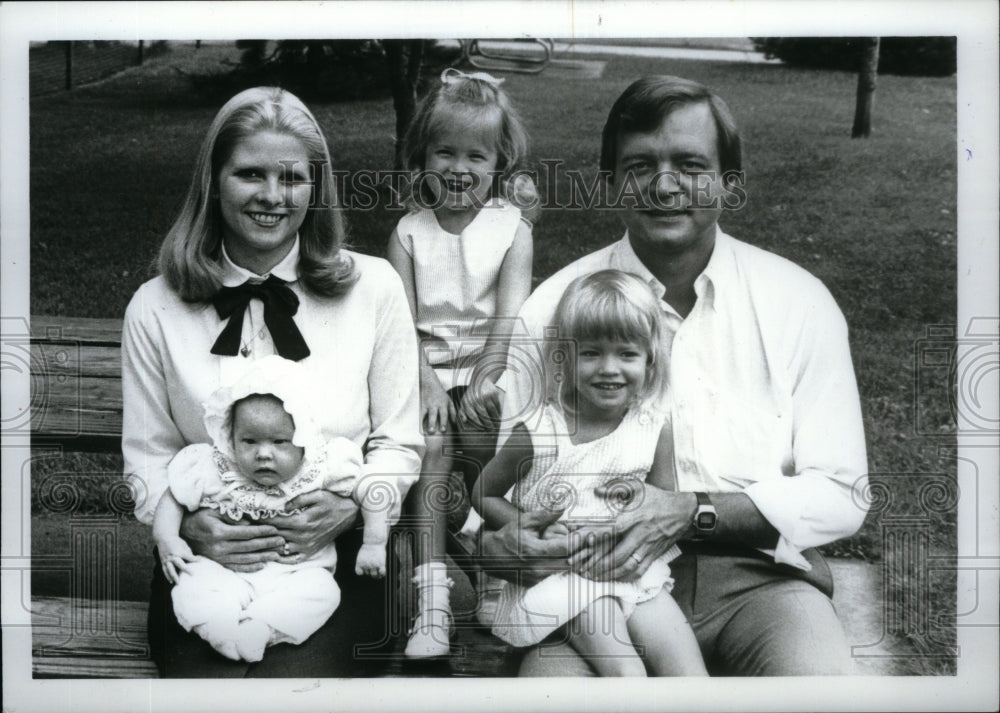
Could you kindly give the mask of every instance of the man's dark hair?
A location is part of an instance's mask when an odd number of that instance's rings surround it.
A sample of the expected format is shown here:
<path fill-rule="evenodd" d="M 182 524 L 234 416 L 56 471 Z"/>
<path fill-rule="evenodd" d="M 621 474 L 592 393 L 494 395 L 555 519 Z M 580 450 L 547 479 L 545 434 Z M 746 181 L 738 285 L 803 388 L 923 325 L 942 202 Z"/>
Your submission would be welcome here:
<path fill-rule="evenodd" d="M 720 97 L 700 83 L 671 75 L 653 75 L 636 80 L 619 97 L 611 109 L 603 130 L 600 168 L 613 179 L 620 136 L 630 133 L 648 133 L 656 130 L 665 118 L 678 108 L 702 102 L 709 107 L 715 120 L 720 167 L 723 173 L 742 170 L 742 156 L 740 135 L 728 106 Z"/>

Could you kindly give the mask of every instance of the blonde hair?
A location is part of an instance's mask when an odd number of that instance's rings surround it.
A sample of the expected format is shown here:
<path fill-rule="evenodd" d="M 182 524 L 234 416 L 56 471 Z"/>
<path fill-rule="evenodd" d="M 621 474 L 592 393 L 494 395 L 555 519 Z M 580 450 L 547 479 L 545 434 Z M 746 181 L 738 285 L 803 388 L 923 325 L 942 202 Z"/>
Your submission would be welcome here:
<path fill-rule="evenodd" d="M 496 149 L 498 174 L 494 176 L 491 191 L 491 196 L 508 198 L 507 189 L 513 177 L 521 168 L 527 154 L 528 146 L 527 134 L 520 116 L 507 95 L 498 85 L 498 81 L 456 72 L 454 76 L 438 84 L 420 101 L 403 141 L 402 156 L 403 164 L 407 170 L 418 172 L 426 169 L 426 152 L 431 142 L 444 131 L 455 128 L 462 130 L 478 129 L 488 136 Z M 433 202 L 433 197 L 421 195 L 424 200 Z M 421 190 L 426 189 L 426 182 L 422 182 Z"/>
<path fill-rule="evenodd" d="M 299 278 L 306 290 L 329 298 L 346 292 L 358 277 L 351 257 L 341 252 L 345 239 L 345 230 L 328 146 L 315 117 L 299 99 L 287 91 L 273 87 L 258 87 L 243 91 L 230 99 L 217 113 L 200 148 L 190 186 L 178 216 L 164 240 L 158 258 L 158 269 L 172 289 L 188 302 L 206 301 L 222 287 L 221 249 L 223 222 L 219 205 L 218 173 L 240 142 L 260 131 L 273 131 L 294 137 L 302 143 L 308 153 L 315 181 L 313 199 L 300 230 Z"/>
<path fill-rule="evenodd" d="M 611 340 L 637 343 L 645 348 L 648 356 L 645 384 L 636 397 L 637 404 L 646 405 L 661 396 L 666 385 L 668 356 L 663 344 L 664 329 L 661 304 L 647 284 L 636 275 L 618 270 L 606 269 L 579 277 L 568 285 L 557 306 L 554 321 L 559 339 L 586 340 Z M 553 340 L 552 349 L 559 343 Z"/>

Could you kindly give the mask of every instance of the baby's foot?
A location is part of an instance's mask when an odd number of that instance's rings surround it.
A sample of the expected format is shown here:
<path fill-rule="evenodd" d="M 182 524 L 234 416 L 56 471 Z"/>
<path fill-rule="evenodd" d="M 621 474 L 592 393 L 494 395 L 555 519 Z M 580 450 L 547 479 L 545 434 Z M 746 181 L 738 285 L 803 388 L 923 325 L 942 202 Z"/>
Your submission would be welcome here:
<path fill-rule="evenodd" d="M 375 578 L 383 578 L 386 574 L 386 548 L 384 544 L 363 544 L 360 549 L 357 557 L 356 570 L 356 575 L 366 575 Z"/>
<path fill-rule="evenodd" d="M 239 624 L 236 640 L 236 647 L 241 658 L 249 662 L 256 662 L 261 660 L 265 649 L 270 638 L 271 629 L 269 625 L 259 619 L 246 619 Z"/>
<path fill-rule="evenodd" d="M 241 658 L 237 648 L 236 638 L 238 629 L 236 622 L 207 622 L 193 627 L 193 631 L 212 646 L 219 653 L 229 659 L 237 661 Z"/>

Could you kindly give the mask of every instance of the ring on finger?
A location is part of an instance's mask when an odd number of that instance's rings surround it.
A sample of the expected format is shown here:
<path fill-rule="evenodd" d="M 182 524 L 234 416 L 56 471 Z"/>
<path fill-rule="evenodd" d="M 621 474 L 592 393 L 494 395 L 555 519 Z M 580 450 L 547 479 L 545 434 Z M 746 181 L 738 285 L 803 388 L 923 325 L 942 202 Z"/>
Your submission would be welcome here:
<path fill-rule="evenodd" d="M 637 553 L 633 552 L 629 557 L 629 560 L 633 562 L 637 566 L 642 563 L 642 559 Z"/>
<path fill-rule="evenodd" d="M 290 555 L 289 544 L 286 542 L 284 545 L 282 550 L 282 554 L 286 556 Z"/>

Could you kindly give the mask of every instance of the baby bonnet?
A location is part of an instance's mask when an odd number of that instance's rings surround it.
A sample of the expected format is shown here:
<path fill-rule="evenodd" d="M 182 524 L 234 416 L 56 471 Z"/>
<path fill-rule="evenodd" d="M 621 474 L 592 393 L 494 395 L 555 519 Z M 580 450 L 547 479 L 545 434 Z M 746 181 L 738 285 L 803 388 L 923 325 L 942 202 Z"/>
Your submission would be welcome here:
<path fill-rule="evenodd" d="M 235 459 L 231 437 L 233 404 L 253 394 L 272 395 L 281 400 L 285 411 L 291 415 L 295 426 L 292 441 L 294 445 L 304 448 L 305 459 L 315 458 L 324 441 L 321 427 L 314 415 L 320 412 L 319 404 L 315 399 L 304 367 L 300 364 L 276 355 L 272 355 L 252 362 L 244 372 L 232 383 L 216 390 L 204 405 L 204 423 L 208 434 L 214 446 L 231 460 Z"/>

